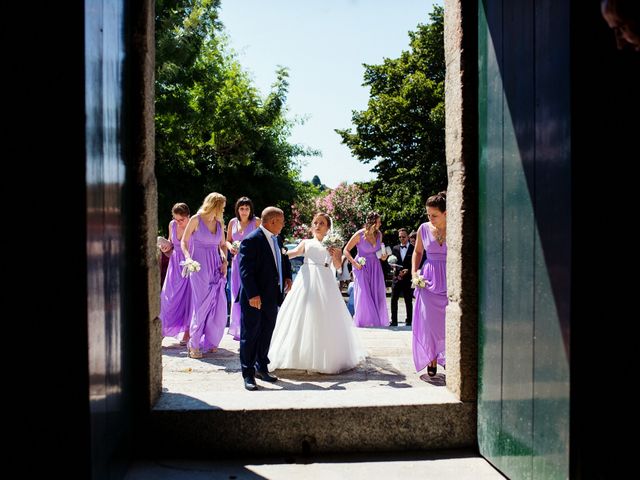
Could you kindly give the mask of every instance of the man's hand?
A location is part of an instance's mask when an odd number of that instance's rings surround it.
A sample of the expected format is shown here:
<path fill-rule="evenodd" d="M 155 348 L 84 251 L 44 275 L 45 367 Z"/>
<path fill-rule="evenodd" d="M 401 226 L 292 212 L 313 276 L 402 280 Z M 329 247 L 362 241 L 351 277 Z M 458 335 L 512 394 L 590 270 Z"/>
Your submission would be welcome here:
<path fill-rule="evenodd" d="M 398 277 L 401 279 L 408 273 L 408 269 L 402 269 L 399 273 Z"/>
<path fill-rule="evenodd" d="M 291 288 L 292 284 L 292 280 L 288 278 L 284 279 L 284 293 L 287 293 Z"/>
<path fill-rule="evenodd" d="M 261 298 L 260 296 L 256 296 L 249 299 L 249 303 L 252 307 L 257 309 L 261 309 Z"/>

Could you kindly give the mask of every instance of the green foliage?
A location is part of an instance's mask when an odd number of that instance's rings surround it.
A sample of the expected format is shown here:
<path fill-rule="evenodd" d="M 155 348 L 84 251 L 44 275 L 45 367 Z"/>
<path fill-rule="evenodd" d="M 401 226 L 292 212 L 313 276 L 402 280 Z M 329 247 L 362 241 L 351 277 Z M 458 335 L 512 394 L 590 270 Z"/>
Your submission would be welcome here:
<path fill-rule="evenodd" d="M 444 12 L 442 7 L 436 6 L 430 15 L 431 23 L 425 25 L 419 24 L 415 32 L 410 32 L 410 50 L 403 52 L 398 59 L 385 59 L 381 65 L 365 65 L 364 86 L 371 88 L 367 110 L 353 112 L 352 121 L 355 126 L 355 133 L 351 129 L 335 130 L 355 156 L 364 163 L 375 162 L 373 169 L 378 177 L 367 186 L 374 208 L 383 215 L 383 229 L 388 232 L 403 227 L 414 229 L 424 220 L 424 203 L 427 197 L 446 188 L 447 181 L 445 158 L 444 127 L 444 84 L 445 74 L 443 30 Z"/>
<path fill-rule="evenodd" d="M 312 179 L 311 183 L 321 191 L 323 191 L 327 189 L 327 186 L 323 184 L 322 183 L 318 175 L 314 175 Z"/>
<path fill-rule="evenodd" d="M 276 205 L 288 211 L 300 189 L 299 172 L 294 158 L 316 153 L 297 145 L 289 144 L 288 139 L 293 122 L 285 118 L 288 87 L 288 71 L 281 67 L 276 70 L 276 78 L 270 92 L 263 99 L 228 47 L 218 18 L 219 0 L 157 0 L 156 5 L 156 175 L 158 180 L 160 225 L 164 229 L 170 217 L 171 206 L 178 201 L 186 202 L 194 213 L 209 192 L 218 191 L 227 197 L 226 219 L 233 215 L 233 206 L 237 198 L 244 195 L 251 197 L 258 213 L 267 205 Z"/>

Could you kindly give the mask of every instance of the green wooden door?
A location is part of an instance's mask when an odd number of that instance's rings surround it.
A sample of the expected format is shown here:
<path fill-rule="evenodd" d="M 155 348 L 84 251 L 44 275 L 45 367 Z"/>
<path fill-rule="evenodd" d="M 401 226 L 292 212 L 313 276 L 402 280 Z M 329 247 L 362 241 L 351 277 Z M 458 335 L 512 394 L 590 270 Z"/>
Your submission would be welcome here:
<path fill-rule="evenodd" d="M 567 478 L 569 473 L 569 286 L 571 226 L 570 134 L 568 5 L 551 2 L 480 0 L 479 5 L 479 242 L 479 369 L 478 436 L 481 453 L 510 478 L 534 479 Z"/>

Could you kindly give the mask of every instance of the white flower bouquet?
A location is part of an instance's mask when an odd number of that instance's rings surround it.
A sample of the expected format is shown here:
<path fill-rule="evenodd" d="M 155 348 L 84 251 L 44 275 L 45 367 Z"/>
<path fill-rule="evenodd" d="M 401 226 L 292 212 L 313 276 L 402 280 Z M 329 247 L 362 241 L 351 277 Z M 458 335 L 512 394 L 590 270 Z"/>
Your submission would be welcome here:
<path fill-rule="evenodd" d="M 412 281 L 411 283 L 414 288 L 425 288 L 426 286 L 426 281 L 424 277 L 420 274 L 418 273 L 413 276 Z"/>
<path fill-rule="evenodd" d="M 232 242 L 232 247 L 237 250 L 238 248 L 239 250 L 240 244 L 241 242 L 236 240 Z"/>
<path fill-rule="evenodd" d="M 332 231 L 325 236 L 322 241 L 322 245 L 327 248 L 333 248 L 342 249 L 344 244 L 344 240 L 340 233 L 336 231 Z"/>
<path fill-rule="evenodd" d="M 393 266 L 398 264 L 398 259 L 395 255 L 391 255 L 387 258 L 387 262 L 391 265 Z"/>
<path fill-rule="evenodd" d="M 200 271 L 201 267 L 200 263 L 190 258 L 180 262 L 180 266 L 184 267 L 182 268 L 182 277 L 186 277 L 192 274 Z"/>
<path fill-rule="evenodd" d="M 366 265 L 366 259 L 363 257 L 359 257 L 356 261 L 359 265 L 363 266 Z"/>

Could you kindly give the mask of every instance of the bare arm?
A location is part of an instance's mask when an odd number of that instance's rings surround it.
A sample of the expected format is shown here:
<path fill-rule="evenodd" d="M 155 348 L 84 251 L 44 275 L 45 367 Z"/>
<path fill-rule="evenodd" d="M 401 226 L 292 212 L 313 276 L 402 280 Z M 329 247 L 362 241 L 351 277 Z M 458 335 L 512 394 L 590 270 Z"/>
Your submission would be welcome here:
<path fill-rule="evenodd" d="M 418 233 L 416 240 L 416 243 L 414 247 L 414 251 L 412 255 L 412 277 L 418 272 L 420 262 L 422 258 L 424 249 L 423 245 L 422 240 L 421 230 L 419 228 Z"/>
<path fill-rule="evenodd" d="M 191 236 L 197 227 L 199 223 L 199 215 L 195 214 L 192 218 L 191 216 L 181 240 L 181 248 L 185 256 L 185 259 L 188 260 L 191 258 L 188 248 L 188 243 Z"/>
<path fill-rule="evenodd" d="M 360 234 L 363 233 L 361 229 L 354 234 L 343 249 L 343 253 L 354 268 L 356 268 L 359 270 L 363 267 L 355 261 L 350 252 L 355 246 L 358 243 Z"/>
<path fill-rule="evenodd" d="M 222 263 L 221 264 L 221 272 L 226 278 L 228 264 L 227 255 L 228 255 L 227 246 L 227 242 L 224 235 L 224 231 L 223 230 L 221 237 L 219 245 Z M 224 228 L 222 222 L 219 223 L 219 228 Z"/>
<path fill-rule="evenodd" d="M 329 252 L 332 258 L 332 260 L 333 264 L 336 269 L 336 270 L 340 270 L 342 267 L 342 251 L 338 248 L 328 248 Z"/>
<path fill-rule="evenodd" d="M 289 259 L 294 258 L 298 256 L 303 255 L 305 251 L 305 242 L 303 239 L 296 248 L 290 251 L 288 251 L 286 255 L 287 255 Z"/>
<path fill-rule="evenodd" d="M 234 255 L 238 254 L 238 250 L 233 247 L 232 226 L 233 219 L 232 219 L 228 222 L 226 240 L 226 245 L 229 250 Z"/>

